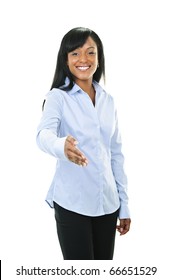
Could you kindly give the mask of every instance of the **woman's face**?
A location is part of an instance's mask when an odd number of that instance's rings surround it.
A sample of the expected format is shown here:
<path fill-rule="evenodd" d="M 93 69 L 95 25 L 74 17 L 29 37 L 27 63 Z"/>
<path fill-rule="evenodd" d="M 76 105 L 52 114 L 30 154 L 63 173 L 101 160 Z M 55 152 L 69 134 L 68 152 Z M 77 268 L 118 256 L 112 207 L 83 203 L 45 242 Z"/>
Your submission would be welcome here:
<path fill-rule="evenodd" d="M 68 53 L 68 57 L 67 64 L 71 73 L 72 73 L 75 78 L 75 82 L 91 80 L 92 81 L 93 74 L 95 73 L 98 65 L 98 53 L 97 46 L 94 40 L 90 37 L 88 37 L 88 38 L 84 45 L 81 47 L 72 51 L 73 52 Z"/>

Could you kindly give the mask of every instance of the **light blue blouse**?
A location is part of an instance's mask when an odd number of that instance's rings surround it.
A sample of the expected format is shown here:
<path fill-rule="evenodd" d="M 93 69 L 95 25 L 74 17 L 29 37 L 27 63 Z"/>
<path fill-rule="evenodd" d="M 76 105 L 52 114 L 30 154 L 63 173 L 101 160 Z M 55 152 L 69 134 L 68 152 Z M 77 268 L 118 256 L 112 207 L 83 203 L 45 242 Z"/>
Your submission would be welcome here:
<path fill-rule="evenodd" d="M 75 83 L 73 88 L 67 92 L 61 89 L 52 89 L 46 96 L 46 101 L 40 122 L 37 131 L 37 143 L 40 149 L 53 156 L 57 159 L 56 171 L 47 195 L 46 200 L 53 209 L 53 200 L 64 208 L 88 216 L 98 216 L 111 213 L 120 208 L 119 215 L 120 218 L 130 218 L 128 205 L 127 184 L 127 178 L 124 169 L 124 157 L 121 150 L 122 145 L 118 125 L 117 115 L 113 97 L 107 93 L 97 82 L 93 82 L 96 93 L 94 106 L 89 96 Z M 69 161 L 64 153 L 64 146 L 65 140 L 68 135 L 72 135 L 79 142 L 78 147 L 85 155 L 90 163 L 85 167 L 79 166 Z"/>

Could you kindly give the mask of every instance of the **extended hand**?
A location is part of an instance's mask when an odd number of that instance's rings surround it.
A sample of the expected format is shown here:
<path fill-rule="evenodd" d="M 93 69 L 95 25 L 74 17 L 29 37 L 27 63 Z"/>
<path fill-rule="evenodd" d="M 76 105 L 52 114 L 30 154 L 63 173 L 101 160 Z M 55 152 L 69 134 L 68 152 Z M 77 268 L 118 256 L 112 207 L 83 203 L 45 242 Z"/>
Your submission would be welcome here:
<path fill-rule="evenodd" d="M 87 158 L 85 156 L 76 146 L 78 143 L 78 142 L 74 137 L 70 136 L 69 135 L 66 139 L 64 149 L 65 154 L 68 159 L 74 163 L 83 166 L 87 166 L 88 162 Z"/>

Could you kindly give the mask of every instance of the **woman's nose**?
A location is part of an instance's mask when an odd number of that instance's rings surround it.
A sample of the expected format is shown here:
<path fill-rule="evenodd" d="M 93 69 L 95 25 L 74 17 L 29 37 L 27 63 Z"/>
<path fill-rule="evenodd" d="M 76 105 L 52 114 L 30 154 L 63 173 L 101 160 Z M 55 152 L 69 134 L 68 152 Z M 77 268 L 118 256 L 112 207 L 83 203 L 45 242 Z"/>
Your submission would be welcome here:
<path fill-rule="evenodd" d="M 83 53 L 83 54 L 80 55 L 79 60 L 82 62 L 86 62 L 87 60 L 87 55 Z"/>

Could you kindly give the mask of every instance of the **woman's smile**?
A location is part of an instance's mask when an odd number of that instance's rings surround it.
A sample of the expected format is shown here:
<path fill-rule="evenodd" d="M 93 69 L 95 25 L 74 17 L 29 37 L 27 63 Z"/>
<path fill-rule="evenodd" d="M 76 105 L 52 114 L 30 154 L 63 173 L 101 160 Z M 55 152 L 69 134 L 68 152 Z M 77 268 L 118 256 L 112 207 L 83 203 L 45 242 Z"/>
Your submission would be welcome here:
<path fill-rule="evenodd" d="M 81 71 L 85 71 L 89 69 L 91 67 L 89 66 L 77 66 L 76 68 L 80 70 Z"/>

